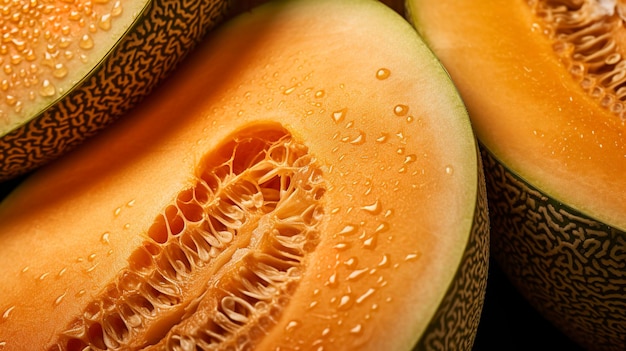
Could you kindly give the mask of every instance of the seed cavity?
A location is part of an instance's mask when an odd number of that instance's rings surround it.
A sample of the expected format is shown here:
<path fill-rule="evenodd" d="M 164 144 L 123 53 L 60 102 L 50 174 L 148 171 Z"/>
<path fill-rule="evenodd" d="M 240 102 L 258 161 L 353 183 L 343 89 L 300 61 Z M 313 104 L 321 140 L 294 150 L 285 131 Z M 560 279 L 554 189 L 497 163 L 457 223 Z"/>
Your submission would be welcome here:
<path fill-rule="evenodd" d="M 128 349 L 209 350 L 252 350 L 260 339 L 276 325 L 284 308 L 288 305 L 306 267 L 305 256 L 317 246 L 320 234 L 318 227 L 324 213 L 321 201 L 326 190 L 323 174 L 304 145 L 296 141 L 283 129 L 273 125 L 239 132 L 217 150 L 209 154 L 202 160 L 193 186 L 181 190 L 169 205 L 165 206 L 146 233 L 144 243 L 131 254 L 128 265 L 85 309 L 57 339 L 48 350 L 123 350 Z"/>
<path fill-rule="evenodd" d="M 623 53 L 626 16 L 626 2 L 618 0 L 528 0 L 529 7 L 539 23 L 533 23 L 533 28 L 539 28 L 551 39 L 554 51 L 565 65 L 573 78 L 588 95 L 596 100 L 598 104 L 626 122 L 626 61 Z"/>

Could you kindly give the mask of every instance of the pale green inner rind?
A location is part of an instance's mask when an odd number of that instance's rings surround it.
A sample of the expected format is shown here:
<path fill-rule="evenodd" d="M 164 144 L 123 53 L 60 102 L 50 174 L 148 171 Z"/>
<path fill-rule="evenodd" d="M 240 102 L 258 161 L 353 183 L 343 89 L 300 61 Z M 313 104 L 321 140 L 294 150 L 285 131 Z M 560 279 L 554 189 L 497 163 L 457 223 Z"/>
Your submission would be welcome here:
<path fill-rule="evenodd" d="M 107 30 L 99 29 L 89 34 L 93 43 L 91 48 L 82 50 L 86 58 L 81 59 L 75 52 L 71 60 L 63 61 L 67 74 L 61 78 L 56 78 L 52 75 L 46 75 L 38 78 L 37 86 L 33 88 L 35 99 L 25 100 L 22 108 L 18 113 L 12 110 L 8 111 L 8 120 L 0 122 L 0 138 L 39 116 L 51 106 L 59 102 L 76 89 L 80 88 L 81 84 L 103 66 L 108 56 L 112 54 L 118 45 L 124 38 L 142 19 L 143 15 L 152 5 L 153 0 L 140 0 L 138 1 L 120 1 L 121 11 L 119 15 L 111 18 L 111 27 Z M 43 78 L 49 80 L 52 90 L 45 95 L 41 92 L 45 89 L 41 87 Z M 44 57 L 44 52 L 36 52 L 37 58 L 34 62 L 38 65 L 43 65 Z M 80 38 L 74 37 L 71 46 L 75 49 L 79 44 Z M 56 58 L 62 59 L 59 53 Z M 116 2 L 111 0 L 110 5 Z M 119 68 L 123 70 L 124 66 Z"/>
<path fill-rule="evenodd" d="M 456 275 L 438 309 L 436 314 L 431 320 L 429 326 L 412 351 L 434 350 L 442 346 L 446 349 L 456 349 L 468 351 L 472 349 L 481 318 L 486 290 L 489 266 L 490 248 L 490 224 L 484 173 L 481 161 L 477 172 L 479 177 L 479 187 L 477 195 L 472 229 L 462 262 Z"/>
<path fill-rule="evenodd" d="M 563 163 L 546 161 L 540 164 L 534 164 L 523 157 L 515 157 L 501 146 L 507 145 L 509 141 L 496 145 L 482 137 L 495 129 L 481 125 L 482 121 L 477 118 L 475 124 L 476 131 L 482 148 L 489 151 L 495 157 L 513 174 L 541 191 L 555 202 L 567 205 L 569 209 L 622 231 L 626 231 L 626 217 L 619 209 L 622 204 L 615 204 L 600 196 L 593 197 L 595 190 L 587 184 L 582 182 L 575 183 L 582 188 L 577 191 L 562 185 L 565 180 L 580 179 L 579 175 L 574 172 L 568 172 Z M 451 25 L 439 27 L 428 22 L 428 18 L 420 14 L 420 7 L 427 8 L 426 1 L 414 0 L 406 0 L 406 17 L 425 39 L 430 46 L 441 51 L 451 63 L 450 70 L 452 71 L 454 60 L 464 60 L 459 58 L 459 51 L 455 51 L 459 44 L 445 35 L 439 35 L 438 30 L 442 28 L 453 33 L 453 29 L 459 30 Z M 479 115 L 489 108 L 499 111 L 502 119 L 510 118 L 506 114 L 506 106 L 510 106 L 515 98 L 511 95 L 510 99 L 494 103 L 492 97 L 487 93 L 480 103 L 470 106 L 470 115 Z M 468 100 L 480 95 L 481 82 L 472 82 L 472 87 L 466 84 Z M 489 48 L 467 40 L 464 44 L 465 49 L 475 47 L 474 51 Z M 540 104 L 523 109 L 529 113 L 546 113 L 546 109 L 533 110 Z M 537 153 L 529 153 L 528 159 L 534 158 L 534 162 L 542 157 L 537 157 Z M 589 161 L 589 169 L 592 173 L 594 167 L 601 169 L 601 165 L 594 165 Z M 562 149 L 567 149 L 568 138 L 564 138 Z M 441 7 L 454 8 L 455 4 L 451 3 Z M 485 20 L 494 20 L 489 15 L 485 13 Z M 502 43 L 502 51 L 506 52 L 507 46 Z M 620 184 L 620 180 L 612 180 L 615 184 Z M 512 41 L 505 42 L 511 47 Z M 515 144 L 516 140 L 512 140 L 510 144 Z M 462 79 L 464 75 L 457 75 Z M 462 40 L 459 36 L 455 39 Z M 545 94 L 550 94 L 544 89 Z M 515 128 L 511 128 L 515 134 Z"/>
<path fill-rule="evenodd" d="M 479 141 L 480 149 L 485 153 L 487 153 L 503 167 L 507 172 L 511 176 L 523 183 L 529 188 L 541 194 L 546 200 L 548 202 L 560 210 L 570 214 L 573 216 L 581 218 L 591 222 L 596 222 L 601 225 L 613 228 L 619 232 L 626 232 L 626 224 L 623 224 L 618 221 L 612 223 L 611 221 L 593 215 L 589 212 L 566 203 L 558 197 L 545 191 L 540 181 L 530 181 L 525 177 L 504 162 L 493 152 L 485 145 Z M 484 171 L 488 172 L 493 171 L 487 167 Z"/>

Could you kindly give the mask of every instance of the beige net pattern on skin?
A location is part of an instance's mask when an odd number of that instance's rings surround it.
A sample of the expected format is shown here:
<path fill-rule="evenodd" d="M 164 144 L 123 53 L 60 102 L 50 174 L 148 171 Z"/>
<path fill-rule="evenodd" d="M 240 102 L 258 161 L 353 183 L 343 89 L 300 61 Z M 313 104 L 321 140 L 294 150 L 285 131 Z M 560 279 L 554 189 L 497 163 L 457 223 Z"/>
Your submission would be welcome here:
<path fill-rule="evenodd" d="M 256 342 L 274 326 L 297 286 L 305 268 L 303 262 L 305 255 L 316 247 L 319 240 L 319 224 L 323 215 L 321 200 L 325 190 L 323 175 L 304 145 L 295 142 L 288 134 L 278 135 L 268 136 L 250 136 L 234 139 L 215 153 L 199 175 L 195 186 L 181 191 L 175 200 L 157 216 L 142 247 L 138 248 L 129 259 L 129 264 L 66 330 L 49 350 L 112 350 L 147 349 L 189 350 L 252 350 Z"/>

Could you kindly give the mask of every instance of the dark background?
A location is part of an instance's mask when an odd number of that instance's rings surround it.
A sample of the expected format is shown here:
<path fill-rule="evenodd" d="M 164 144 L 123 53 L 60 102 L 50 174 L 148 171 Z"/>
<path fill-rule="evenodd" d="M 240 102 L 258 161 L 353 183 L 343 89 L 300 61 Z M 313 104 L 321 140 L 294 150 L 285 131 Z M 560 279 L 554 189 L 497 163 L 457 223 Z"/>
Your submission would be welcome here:
<path fill-rule="evenodd" d="M 580 351 L 584 350 L 569 339 L 534 310 L 510 283 L 496 263 L 492 261 L 490 264 L 489 275 L 485 304 L 474 346 L 473 351 L 488 351 L 492 350 L 513 351 Z"/>
<path fill-rule="evenodd" d="M 584 351 L 538 314 L 513 287 L 493 259 L 490 265 L 485 304 L 474 346 L 472 351 L 488 351 L 492 350 L 513 351 Z M 0 200 L 14 188 L 22 179 L 17 179 L 0 183 Z"/>

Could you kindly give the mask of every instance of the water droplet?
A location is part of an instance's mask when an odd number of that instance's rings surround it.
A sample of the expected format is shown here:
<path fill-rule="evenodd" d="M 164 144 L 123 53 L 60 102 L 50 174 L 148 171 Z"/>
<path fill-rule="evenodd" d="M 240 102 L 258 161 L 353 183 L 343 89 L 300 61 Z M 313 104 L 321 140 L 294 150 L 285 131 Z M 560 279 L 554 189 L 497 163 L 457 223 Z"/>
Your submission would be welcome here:
<path fill-rule="evenodd" d="M 405 260 L 408 261 L 416 259 L 421 255 L 418 253 L 411 253 L 413 254 L 409 254 L 405 256 Z"/>
<path fill-rule="evenodd" d="M 448 165 L 446 166 L 445 167 L 445 173 L 448 175 L 452 175 L 454 174 L 454 170 L 453 166 L 449 165 Z"/>
<path fill-rule="evenodd" d="M 6 309 L 5 310 L 2 315 L 2 319 L 4 320 L 8 319 L 11 315 L 15 308 L 15 306 L 12 306 Z"/>
<path fill-rule="evenodd" d="M 57 275 L 58 278 L 62 277 L 65 273 L 67 271 L 67 267 L 65 267 L 61 269 Z"/>
<path fill-rule="evenodd" d="M 55 87 L 48 79 L 44 80 L 40 88 L 39 93 L 41 96 L 46 97 L 50 97 L 55 95 L 56 93 L 56 89 Z"/>
<path fill-rule="evenodd" d="M 57 297 L 54 302 L 54 305 L 57 306 L 60 304 L 67 294 L 67 289 L 65 292 Z"/>
<path fill-rule="evenodd" d="M 376 73 L 376 78 L 380 80 L 384 80 L 388 78 L 389 77 L 391 73 L 389 69 L 385 68 L 380 68 Z"/>
<path fill-rule="evenodd" d="M 348 249 L 350 246 L 350 244 L 346 242 L 340 242 L 333 247 L 336 249 L 342 251 Z"/>
<path fill-rule="evenodd" d="M 405 155 L 404 164 L 407 164 L 415 162 L 417 160 L 417 156 L 415 154 L 411 154 L 406 156 Z"/>
<path fill-rule="evenodd" d="M 376 142 L 381 143 L 382 143 L 386 142 L 388 138 L 388 134 L 386 133 L 382 133 L 377 139 L 376 137 Z"/>
<path fill-rule="evenodd" d="M 79 42 L 79 46 L 81 49 L 88 50 L 93 48 L 94 47 L 94 43 L 92 38 L 88 34 L 84 34 L 80 39 Z"/>
<path fill-rule="evenodd" d="M 344 109 L 338 110 L 332 113 L 332 118 L 335 123 L 340 123 L 345 117 L 347 112 L 347 108 L 342 108 Z"/>
<path fill-rule="evenodd" d="M 350 257 L 352 258 L 348 258 L 345 262 L 344 260 L 344 266 L 345 264 L 348 268 L 352 268 L 356 267 L 357 263 L 358 263 L 358 259 L 355 257 Z"/>
<path fill-rule="evenodd" d="M 375 215 L 381 212 L 382 208 L 379 201 L 377 199 L 374 203 L 361 207 L 362 210 L 370 214 Z"/>
<path fill-rule="evenodd" d="M 114 215 L 116 216 L 120 216 L 118 215 L 120 214 L 122 209 L 120 208 L 122 207 L 117 207 L 114 211 Z"/>
<path fill-rule="evenodd" d="M 383 222 L 379 224 L 375 230 L 375 233 L 379 233 L 384 232 L 388 230 L 389 230 L 389 224 L 385 222 Z"/>
<path fill-rule="evenodd" d="M 325 284 L 325 285 L 330 287 L 334 287 L 338 285 L 337 276 L 336 272 L 330 276 Z"/>
<path fill-rule="evenodd" d="M 371 236 L 363 241 L 363 246 L 368 249 L 374 249 L 376 246 L 376 240 L 375 236 Z"/>
<path fill-rule="evenodd" d="M 399 104 L 394 107 L 394 114 L 397 116 L 406 116 L 408 113 L 408 106 L 401 104 Z"/>
<path fill-rule="evenodd" d="M 359 131 L 358 135 L 352 139 L 349 143 L 355 145 L 360 145 L 364 144 L 366 140 L 366 136 L 364 132 L 363 131 Z"/>
<path fill-rule="evenodd" d="M 359 278 L 366 273 L 369 269 L 367 268 L 362 268 L 364 269 L 356 270 L 352 271 L 348 276 L 346 279 L 350 281 L 355 280 Z"/>
<path fill-rule="evenodd" d="M 100 18 L 98 22 L 98 27 L 103 30 L 108 31 L 111 27 L 111 15 L 109 14 L 103 14 Z"/>
<path fill-rule="evenodd" d="M 349 309 L 352 305 L 353 301 L 352 297 L 348 294 L 347 294 L 340 296 L 339 302 L 337 308 L 340 310 L 345 310 Z"/>
<path fill-rule="evenodd" d="M 95 259 L 97 255 L 94 253 L 93 253 L 88 256 L 88 260 L 89 262 L 93 262 Z"/>
<path fill-rule="evenodd" d="M 284 90 L 283 89 L 283 94 L 285 95 L 289 95 L 295 91 L 296 87 L 294 86 L 289 88 L 288 88 Z"/>
<path fill-rule="evenodd" d="M 91 273 L 98 265 L 98 263 L 95 264 L 84 271 L 87 273 Z"/>
<path fill-rule="evenodd" d="M 339 232 L 336 234 L 343 235 L 351 235 L 356 233 L 357 232 L 357 228 L 356 226 L 352 224 L 347 224 L 349 225 L 345 225 L 343 229 Z"/>
<path fill-rule="evenodd" d="M 63 78 L 68 75 L 68 70 L 66 66 L 64 64 L 60 63 L 58 64 L 56 64 L 53 71 L 53 76 L 56 78 Z"/>
<path fill-rule="evenodd" d="M 291 320 L 293 321 L 288 322 L 286 326 L 285 327 L 285 331 L 287 332 L 291 332 L 300 325 L 300 322 L 296 320 Z"/>
<path fill-rule="evenodd" d="M 110 232 L 106 232 L 102 234 L 100 239 L 101 243 L 105 244 L 109 244 L 110 242 Z"/>
<path fill-rule="evenodd" d="M 47 272 L 42 274 L 38 277 L 38 280 L 42 281 L 51 273 Z"/>
<path fill-rule="evenodd" d="M 350 333 L 355 334 L 360 334 L 362 332 L 362 328 L 363 329 L 361 324 L 357 324 L 357 325 L 350 329 Z"/>
<path fill-rule="evenodd" d="M 384 254 L 381 260 L 378 264 L 378 267 L 384 268 L 389 266 L 390 264 L 390 260 L 388 254 Z"/>
<path fill-rule="evenodd" d="M 369 297 L 375 293 L 375 289 L 373 288 L 369 288 L 368 290 L 357 298 L 355 302 L 358 304 L 360 304 L 364 301 Z"/>
<path fill-rule="evenodd" d="M 316 91 L 314 95 L 317 98 L 321 98 L 325 96 L 325 91 L 323 90 L 318 90 L 320 91 Z"/>

